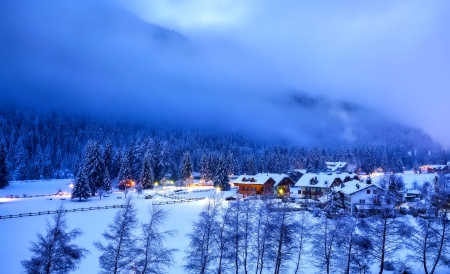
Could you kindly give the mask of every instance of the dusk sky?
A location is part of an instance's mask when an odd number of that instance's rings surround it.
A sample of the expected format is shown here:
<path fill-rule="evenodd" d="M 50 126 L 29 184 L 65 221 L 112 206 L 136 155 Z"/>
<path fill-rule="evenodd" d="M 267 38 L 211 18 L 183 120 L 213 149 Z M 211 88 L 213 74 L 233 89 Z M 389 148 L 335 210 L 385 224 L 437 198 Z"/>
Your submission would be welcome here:
<path fill-rule="evenodd" d="M 444 1 L 210 1 L 206 0 L 184 1 L 147 1 L 143 0 L 89 1 L 82 0 L 63 4 L 50 0 L 43 4 L 18 4 L 14 1 L 3 5 L 0 15 L 4 20 L 0 31 L 6 42 L 0 49 L 8 69 L 0 69 L 3 91 L 0 100 L 15 102 L 22 101 L 66 107 L 70 105 L 90 109 L 107 109 L 109 114 L 121 106 L 153 120 L 184 120 L 194 125 L 223 123 L 241 128 L 269 128 L 283 131 L 285 135 L 295 136 L 298 125 L 308 124 L 308 114 L 300 119 L 294 111 L 282 110 L 274 102 L 279 102 L 293 90 L 352 102 L 374 110 L 387 117 L 424 130 L 446 147 L 450 149 L 450 129 L 447 121 L 450 114 L 450 1 Z M 157 45 L 149 45 L 142 28 L 147 22 L 174 30 L 187 38 L 185 42 L 171 42 L 162 49 Z M 142 24 L 131 19 L 135 15 L 143 20 Z"/>

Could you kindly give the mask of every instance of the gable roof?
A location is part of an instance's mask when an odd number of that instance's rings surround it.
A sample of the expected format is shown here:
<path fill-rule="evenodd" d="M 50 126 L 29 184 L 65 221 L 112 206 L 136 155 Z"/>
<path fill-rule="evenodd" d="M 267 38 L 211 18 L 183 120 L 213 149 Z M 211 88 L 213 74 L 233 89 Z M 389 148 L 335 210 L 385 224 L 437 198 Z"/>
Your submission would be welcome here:
<path fill-rule="evenodd" d="M 443 169 L 447 167 L 447 165 L 422 165 L 424 166 L 420 166 L 420 169 L 430 168 L 433 169 Z"/>
<path fill-rule="evenodd" d="M 367 184 L 367 183 L 354 180 L 345 183 L 340 186 L 335 187 L 334 189 L 336 192 L 340 192 L 346 195 L 351 195 L 358 192 L 368 188 L 372 186 L 374 186 L 379 189 L 381 189 L 378 185 L 373 183 Z M 341 186 L 343 185 L 344 187 Z"/>
<path fill-rule="evenodd" d="M 276 186 L 285 178 L 290 178 L 289 176 L 285 174 L 269 173 L 259 173 L 255 175 L 241 175 L 230 183 L 247 184 L 262 184 L 266 183 L 270 178 L 275 181 L 274 186 Z"/>
<path fill-rule="evenodd" d="M 347 164 L 347 162 L 325 162 L 328 170 L 332 171 L 336 171 L 336 170 L 344 168 Z"/>
<path fill-rule="evenodd" d="M 320 173 L 307 173 L 302 176 L 296 183 L 295 186 L 298 187 L 331 187 L 331 185 L 334 181 L 334 180 L 338 178 L 343 181 L 348 177 L 352 180 L 353 180 L 356 175 L 357 174 L 344 172 L 342 173 L 326 173 L 322 172 Z"/>

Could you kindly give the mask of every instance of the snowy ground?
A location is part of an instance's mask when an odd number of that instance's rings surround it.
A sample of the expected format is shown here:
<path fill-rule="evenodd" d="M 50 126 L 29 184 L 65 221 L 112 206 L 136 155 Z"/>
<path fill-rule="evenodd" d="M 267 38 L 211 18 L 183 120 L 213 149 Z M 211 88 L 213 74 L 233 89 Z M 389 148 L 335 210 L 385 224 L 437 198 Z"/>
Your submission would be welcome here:
<path fill-rule="evenodd" d="M 124 197 L 124 193 L 112 193 L 106 198 L 100 199 L 96 197 L 84 202 L 71 201 L 68 196 L 60 196 L 29 198 L 5 198 L 6 196 L 48 194 L 56 193 L 59 189 L 69 193 L 71 180 L 51 180 L 45 181 L 12 182 L 6 189 L 0 191 L 0 215 L 15 214 L 50 210 L 55 210 L 62 202 L 67 209 L 85 207 L 112 205 L 118 205 L 123 203 L 123 199 L 117 199 L 117 197 Z M 29 259 L 31 254 L 28 250 L 30 241 L 36 241 L 36 233 L 44 233 L 46 219 L 50 219 L 52 215 L 44 215 L 4 220 L 0 221 L 0 245 L 0 273 L 22 273 L 20 260 Z M 68 225 L 70 229 L 79 228 L 83 231 L 83 235 L 77 239 L 75 243 L 89 250 L 90 254 L 82 262 L 79 270 L 73 272 L 79 274 L 98 273 L 99 269 L 98 258 L 100 254 L 93 245 L 94 241 L 103 240 L 101 234 L 112 220 L 117 209 L 107 209 L 81 212 L 67 213 Z M 183 262 L 184 252 L 189 242 L 185 235 L 190 232 L 192 222 L 196 220 L 205 202 L 204 200 L 194 202 L 164 205 L 170 212 L 169 217 L 166 223 L 166 229 L 174 229 L 178 231 L 178 235 L 169 242 L 169 246 L 179 249 L 176 255 L 176 265 L 170 270 L 170 274 L 180 274 L 184 273 L 181 266 Z M 147 221 L 146 212 L 147 207 L 152 201 L 159 200 L 164 201 L 169 199 L 158 196 L 154 199 L 146 200 L 143 195 L 134 199 L 138 212 L 138 216 L 141 221 Z M 196 192 L 180 195 L 186 197 L 207 197 L 213 193 L 214 189 L 206 187 L 201 189 L 211 189 L 207 192 Z M 408 188 L 415 179 L 421 184 L 422 180 L 429 178 L 424 175 L 414 175 L 417 177 L 406 175 L 404 179 Z M 224 197 L 236 194 L 232 191 L 222 193 Z M 315 273 L 312 269 L 305 269 L 306 273 Z M 145 191 L 145 194 L 154 194 L 154 191 Z M 413 273 L 422 273 L 423 270 L 418 269 Z M 441 270 L 440 274 L 447 273 Z"/>
<path fill-rule="evenodd" d="M 15 214 L 50 210 L 54 210 L 63 202 L 66 209 L 97 206 L 118 205 L 123 204 L 123 200 L 116 197 L 124 197 L 124 193 L 111 193 L 108 198 L 92 198 L 85 202 L 71 201 L 68 196 L 61 196 L 11 199 L 4 196 L 13 195 L 31 195 L 56 193 L 60 189 L 70 193 L 70 180 L 53 180 L 47 181 L 12 182 L 8 188 L 0 191 L 0 215 Z M 28 250 L 29 242 L 36 240 L 36 233 L 44 233 L 46 219 L 50 219 L 52 215 L 45 215 L 2 220 L 0 224 L 1 245 L 0 252 L 0 273 L 22 273 L 20 261 L 31 257 Z M 91 252 L 82 262 L 79 270 L 73 273 L 98 273 L 98 259 L 100 255 L 93 245 L 94 240 L 103 240 L 101 235 L 113 218 L 117 210 L 112 209 L 67 213 L 68 224 L 69 228 L 80 228 L 84 234 L 76 240 L 77 244 L 87 249 Z M 166 225 L 166 229 L 174 229 L 178 231 L 178 235 L 168 244 L 180 250 L 176 255 L 177 265 L 169 273 L 183 273 L 181 266 L 184 255 L 184 249 L 188 246 L 188 241 L 185 235 L 190 231 L 192 222 L 196 219 L 202 208 L 204 200 L 186 203 L 165 205 L 163 206 L 171 211 Z M 152 201 L 159 200 L 164 201 L 169 199 L 158 196 L 154 199 L 147 200 L 142 195 L 134 199 L 140 220 L 147 221 L 146 213 L 147 207 Z M 192 188 L 195 190 L 190 194 L 179 195 L 189 198 L 207 197 L 215 191 L 211 187 L 209 192 L 194 192 L 194 191 L 209 188 Z M 232 195 L 234 191 L 224 192 L 224 195 Z M 154 194 L 154 191 L 145 191 L 144 194 Z"/>

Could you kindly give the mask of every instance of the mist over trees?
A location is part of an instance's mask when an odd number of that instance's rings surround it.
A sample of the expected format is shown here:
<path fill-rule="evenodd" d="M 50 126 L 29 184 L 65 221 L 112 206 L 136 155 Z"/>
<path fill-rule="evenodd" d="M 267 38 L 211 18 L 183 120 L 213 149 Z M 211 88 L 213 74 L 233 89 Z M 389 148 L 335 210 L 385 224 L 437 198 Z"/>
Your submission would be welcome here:
<path fill-rule="evenodd" d="M 361 142 L 342 144 L 325 143 L 323 148 L 295 146 L 284 144 L 276 144 L 267 140 L 243 134 L 213 130 L 200 130 L 194 131 L 187 128 L 170 128 L 146 125 L 142 123 L 130 123 L 109 121 L 85 116 L 70 116 L 54 112 L 10 111 L 2 110 L 0 114 L 0 148 L 4 147 L 4 160 L 0 162 L 2 181 L 7 172 L 9 180 L 27 180 L 75 177 L 79 168 L 83 169 L 93 195 L 102 185 L 115 185 L 121 182 L 142 180 L 144 188 L 152 187 L 150 181 L 159 181 L 164 178 L 173 180 L 186 179 L 187 174 L 193 171 L 200 172 L 203 180 L 214 180 L 217 176 L 218 168 L 225 169 L 228 174 L 249 174 L 259 172 L 268 172 L 279 173 L 298 168 L 314 172 L 324 170 L 324 161 L 344 161 L 350 163 L 351 169 L 372 172 L 378 167 L 388 171 L 401 172 L 406 169 L 417 169 L 420 164 L 446 164 L 449 157 L 447 152 L 440 149 L 436 150 L 427 143 L 413 142 L 410 132 L 403 130 L 385 132 L 386 141 L 377 145 Z M 181 164 L 184 158 L 186 163 Z"/>

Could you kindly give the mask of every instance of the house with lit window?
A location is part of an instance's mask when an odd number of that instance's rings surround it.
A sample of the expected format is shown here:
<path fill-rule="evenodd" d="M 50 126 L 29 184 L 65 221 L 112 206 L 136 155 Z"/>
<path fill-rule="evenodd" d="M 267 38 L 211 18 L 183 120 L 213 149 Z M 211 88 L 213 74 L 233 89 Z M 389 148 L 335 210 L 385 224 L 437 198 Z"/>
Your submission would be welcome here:
<path fill-rule="evenodd" d="M 344 201 L 344 209 L 353 215 L 364 210 L 369 209 L 371 205 L 376 204 L 378 195 L 381 194 L 382 189 L 377 185 L 371 182 L 371 180 L 366 180 L 365 182 L 353 180 L 342 184 L 338 186 L 334 187 L 334 191 L 338 193 L 343 197 Z"/>
<path fill-rule="evenodd" d="M 270 195 L 289 196 L 290 192 L 290 189 L 294 184 L 293 180 L 286 174 L 264 173 L 260 173 L 255 175 L 243 175 L 239 176 L 234 180 L 230 182 L 232 185 L 237 187 L 237 193 L 244 195 L 242 196 L 257 195 Z"/>
<path fill-rule="evenodd" d="M 345 182 L 355 180 L 359 182 L 359 177 L 354 173 L 343 172 L 329 173 L 307 173 L 302 176 L 295 184 L 291 189 L 291 196 L 302 199 L 314 199 L 316 200 L 330 193 L 332 187 L 335 187 Z"/>
<path fill-rule="evenodd" d="M 445 174 L 449 172 L 449 166 L 448 164 L 446 165 L 424 165 L 419 168 L 421 173 L 430 173 L 441 174 Z"/>

